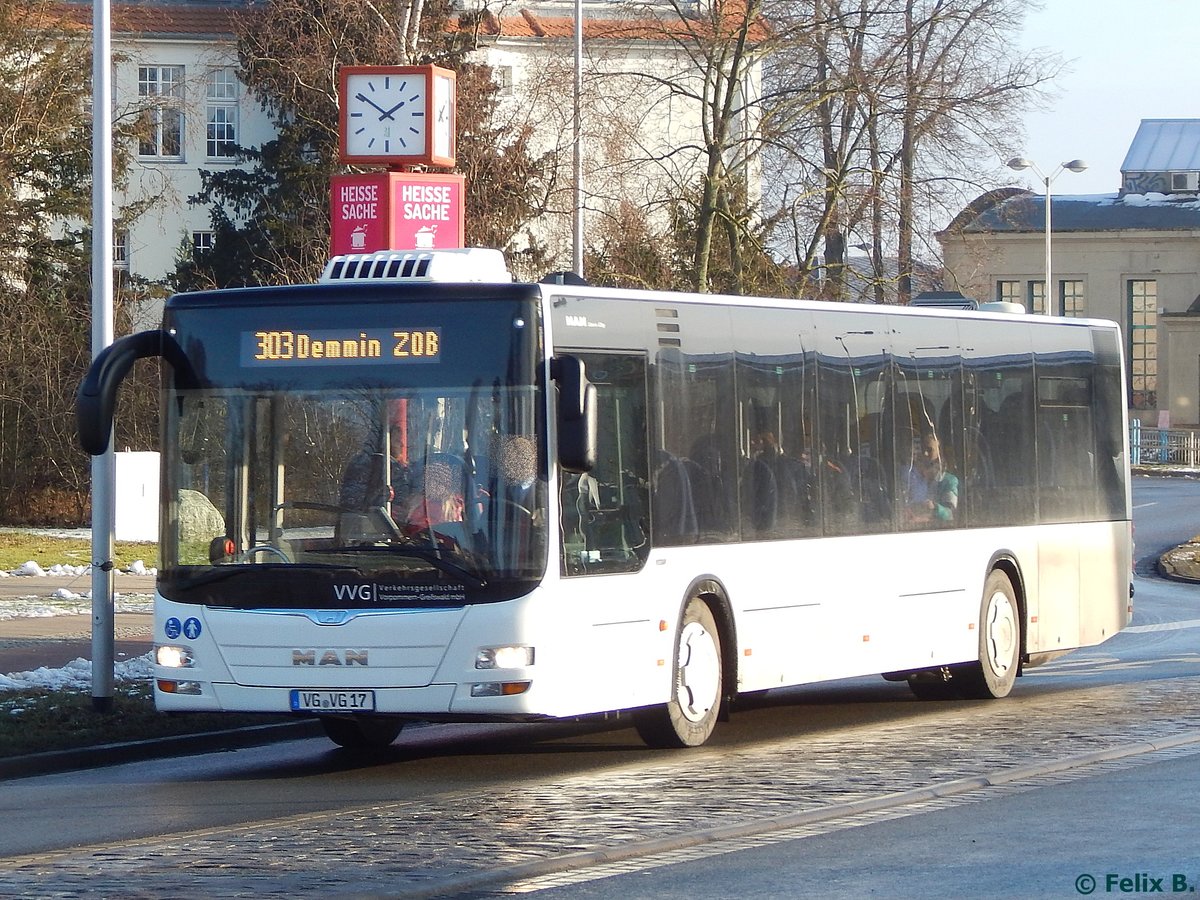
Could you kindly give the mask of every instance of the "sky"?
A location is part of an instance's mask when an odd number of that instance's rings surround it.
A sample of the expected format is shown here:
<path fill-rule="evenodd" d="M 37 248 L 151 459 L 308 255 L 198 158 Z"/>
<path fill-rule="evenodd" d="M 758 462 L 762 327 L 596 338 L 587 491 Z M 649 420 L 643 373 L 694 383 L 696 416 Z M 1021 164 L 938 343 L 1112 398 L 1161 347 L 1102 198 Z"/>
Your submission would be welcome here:
<path fill-rule="evenodd" d="M 1200 67 L 1195 48 L 1200 45 L 1200 4 L 1193 0 L 1143 0 L 1133 3 L 1110 0 L 1046 0 L 1043 8 L 1028 15 L 1024 36 L 1025 49 L 1041 47 L 1059 52 L 1070 69 L 1057 81 L 1057 95 L 1046 110 L 1025 115 L 1026 141 L 1018 155 L 1031 159 L 1047 174 L 1064 161 L 1080 158 L 1089 164 L 1088 170 L 1079 174 L 1063 172 L 1051 182 L 1053 194 L 1115 193 L 1120 188 L 1120 166 L 1142 118 L 1200 118 Z M 1041 192 L 1042 181 L 1029 171 L 1015 174 L 1014 183 Z"/>

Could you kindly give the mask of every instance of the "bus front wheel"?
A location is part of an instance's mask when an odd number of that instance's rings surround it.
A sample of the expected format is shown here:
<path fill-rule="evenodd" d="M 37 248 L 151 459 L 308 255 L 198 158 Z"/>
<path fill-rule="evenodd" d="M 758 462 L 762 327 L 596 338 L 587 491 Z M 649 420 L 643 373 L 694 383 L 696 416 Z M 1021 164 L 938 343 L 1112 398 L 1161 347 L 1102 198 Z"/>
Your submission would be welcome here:
<path fill-rule="evenodd" d="M 963 696 L 973 699 L 998 699 L 1007 696 L 1013 688 L 1019 669 L 1021 646 L 1021 613 L 1009 576 L 999 570 L 993 570 L 985 582 L 980 614 L 979 633 L 979 661 L 962 667 L 955 675 Z"/>
<path fill-rule="evenodd" d="M 635 727 L 646 745 L 656 748 L 676 748 L 700 746 L 709 738 L 715 727 L 719 715 L 723 688 L 723 676 L 721 660 L 721 640 L 713 615 L 707 604 L 699 598 L 691 598 L 685 607 L 677 637 L 674 659 L 673 695 L 665 705 L 638 710 L 634 716 Z"/>
<path fill-rule="evenodd" d="M 320 716 L 319 719 L 328 738 L 341 747 L 354 752 L 382 751 L 396 739 L 403 727 L 403 720 L 386 717 Z"/>

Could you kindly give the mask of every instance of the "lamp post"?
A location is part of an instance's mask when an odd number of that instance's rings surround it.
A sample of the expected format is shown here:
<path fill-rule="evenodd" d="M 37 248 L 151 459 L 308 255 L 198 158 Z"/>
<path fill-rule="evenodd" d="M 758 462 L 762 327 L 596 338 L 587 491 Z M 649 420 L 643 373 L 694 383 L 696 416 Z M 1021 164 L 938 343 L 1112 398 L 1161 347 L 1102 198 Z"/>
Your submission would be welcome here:
<path fill-rule="evenodd" d="M 573 271 L 580 279 L 584 278 L 584 238 L 585 218 L 583 180 L 582 88 L 583 74 L 583 23 L 582 0 L 575 0 L 574 13 L 574 74 L 573 97 L 573 186 L 574 200 L 572 237 L 573 253 Z"/>
<path fill-rule="evenodd" d="M 1006 163 L 1009 168 L 1019 172 L 1029 168 L 1043 180 L 1045 192 L 1045 278 L 1043 294 L 1044 314 L 1053 316 L 1052 260 L 1051 237 L 1052 233 L 1051 212 L 1051 185 L 1055 178 L 1066 169 L 1077 174 L 1087 169 L 1087 163 L 1079 158 L 1062 163 L 1050 174 L 1044 174 L 1032 160 L 1016 156 Z"/>

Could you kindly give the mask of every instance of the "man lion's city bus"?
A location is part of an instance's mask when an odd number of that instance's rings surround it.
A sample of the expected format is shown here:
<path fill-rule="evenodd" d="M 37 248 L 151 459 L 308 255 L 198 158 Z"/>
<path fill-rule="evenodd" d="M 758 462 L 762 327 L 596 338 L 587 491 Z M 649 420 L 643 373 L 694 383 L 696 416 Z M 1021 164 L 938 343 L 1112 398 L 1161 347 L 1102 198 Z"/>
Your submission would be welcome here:
<path fill-rule="evenodd" d="M 699 746 L 741 695 L 870 673 L 907 683 L 918 697 L 1004 698 L 1024 669 L 1111 637 L 1130 621 L 1132 544 L 1123 361 L 1118 327 L 1103 321 L 513 282 L 495 250 L 338 256 L 316 284 L 176 294 L 166 304 L 161 328 L 120 339 L 97 357 L 77 398 L 81 443 L 93 454 L 109 445 L 117 386 L 137 358 L 162 357 L 161 561 L 156 584 L 154 694 L 160 710 L 269 712 L 319 717 L 332 741 L 354 749 L 390 744 L 406 721 L 531 721 L 626 713 L 650 746 Z"/>

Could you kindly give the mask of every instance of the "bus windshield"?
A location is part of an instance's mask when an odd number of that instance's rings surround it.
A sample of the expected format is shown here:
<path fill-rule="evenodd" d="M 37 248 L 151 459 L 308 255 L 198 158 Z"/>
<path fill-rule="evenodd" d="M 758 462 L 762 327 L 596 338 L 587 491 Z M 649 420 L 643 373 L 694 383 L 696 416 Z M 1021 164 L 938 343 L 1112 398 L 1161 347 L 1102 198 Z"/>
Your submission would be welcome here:
<path fill-rule="evenodd" d="M 360 608 L 443 605 L 510 598 L 525 590 L 545 571 L 547 471 L 543 421 L 529 343 L 510 341 L 511 359 L 502 367 L 488 364 L 503 354 L 446 354 L 435 364 L 416 367 L 369 365 L 252 365 L 262 346 L 281 347 L 264 343 L 261 329 L 242 354 L 244 364 L 223 373 L 215 365 L 197 377 L 200 386 L 174 387 L 166 391 L 160 591 L 170 599 L 236 608 Z"/>

